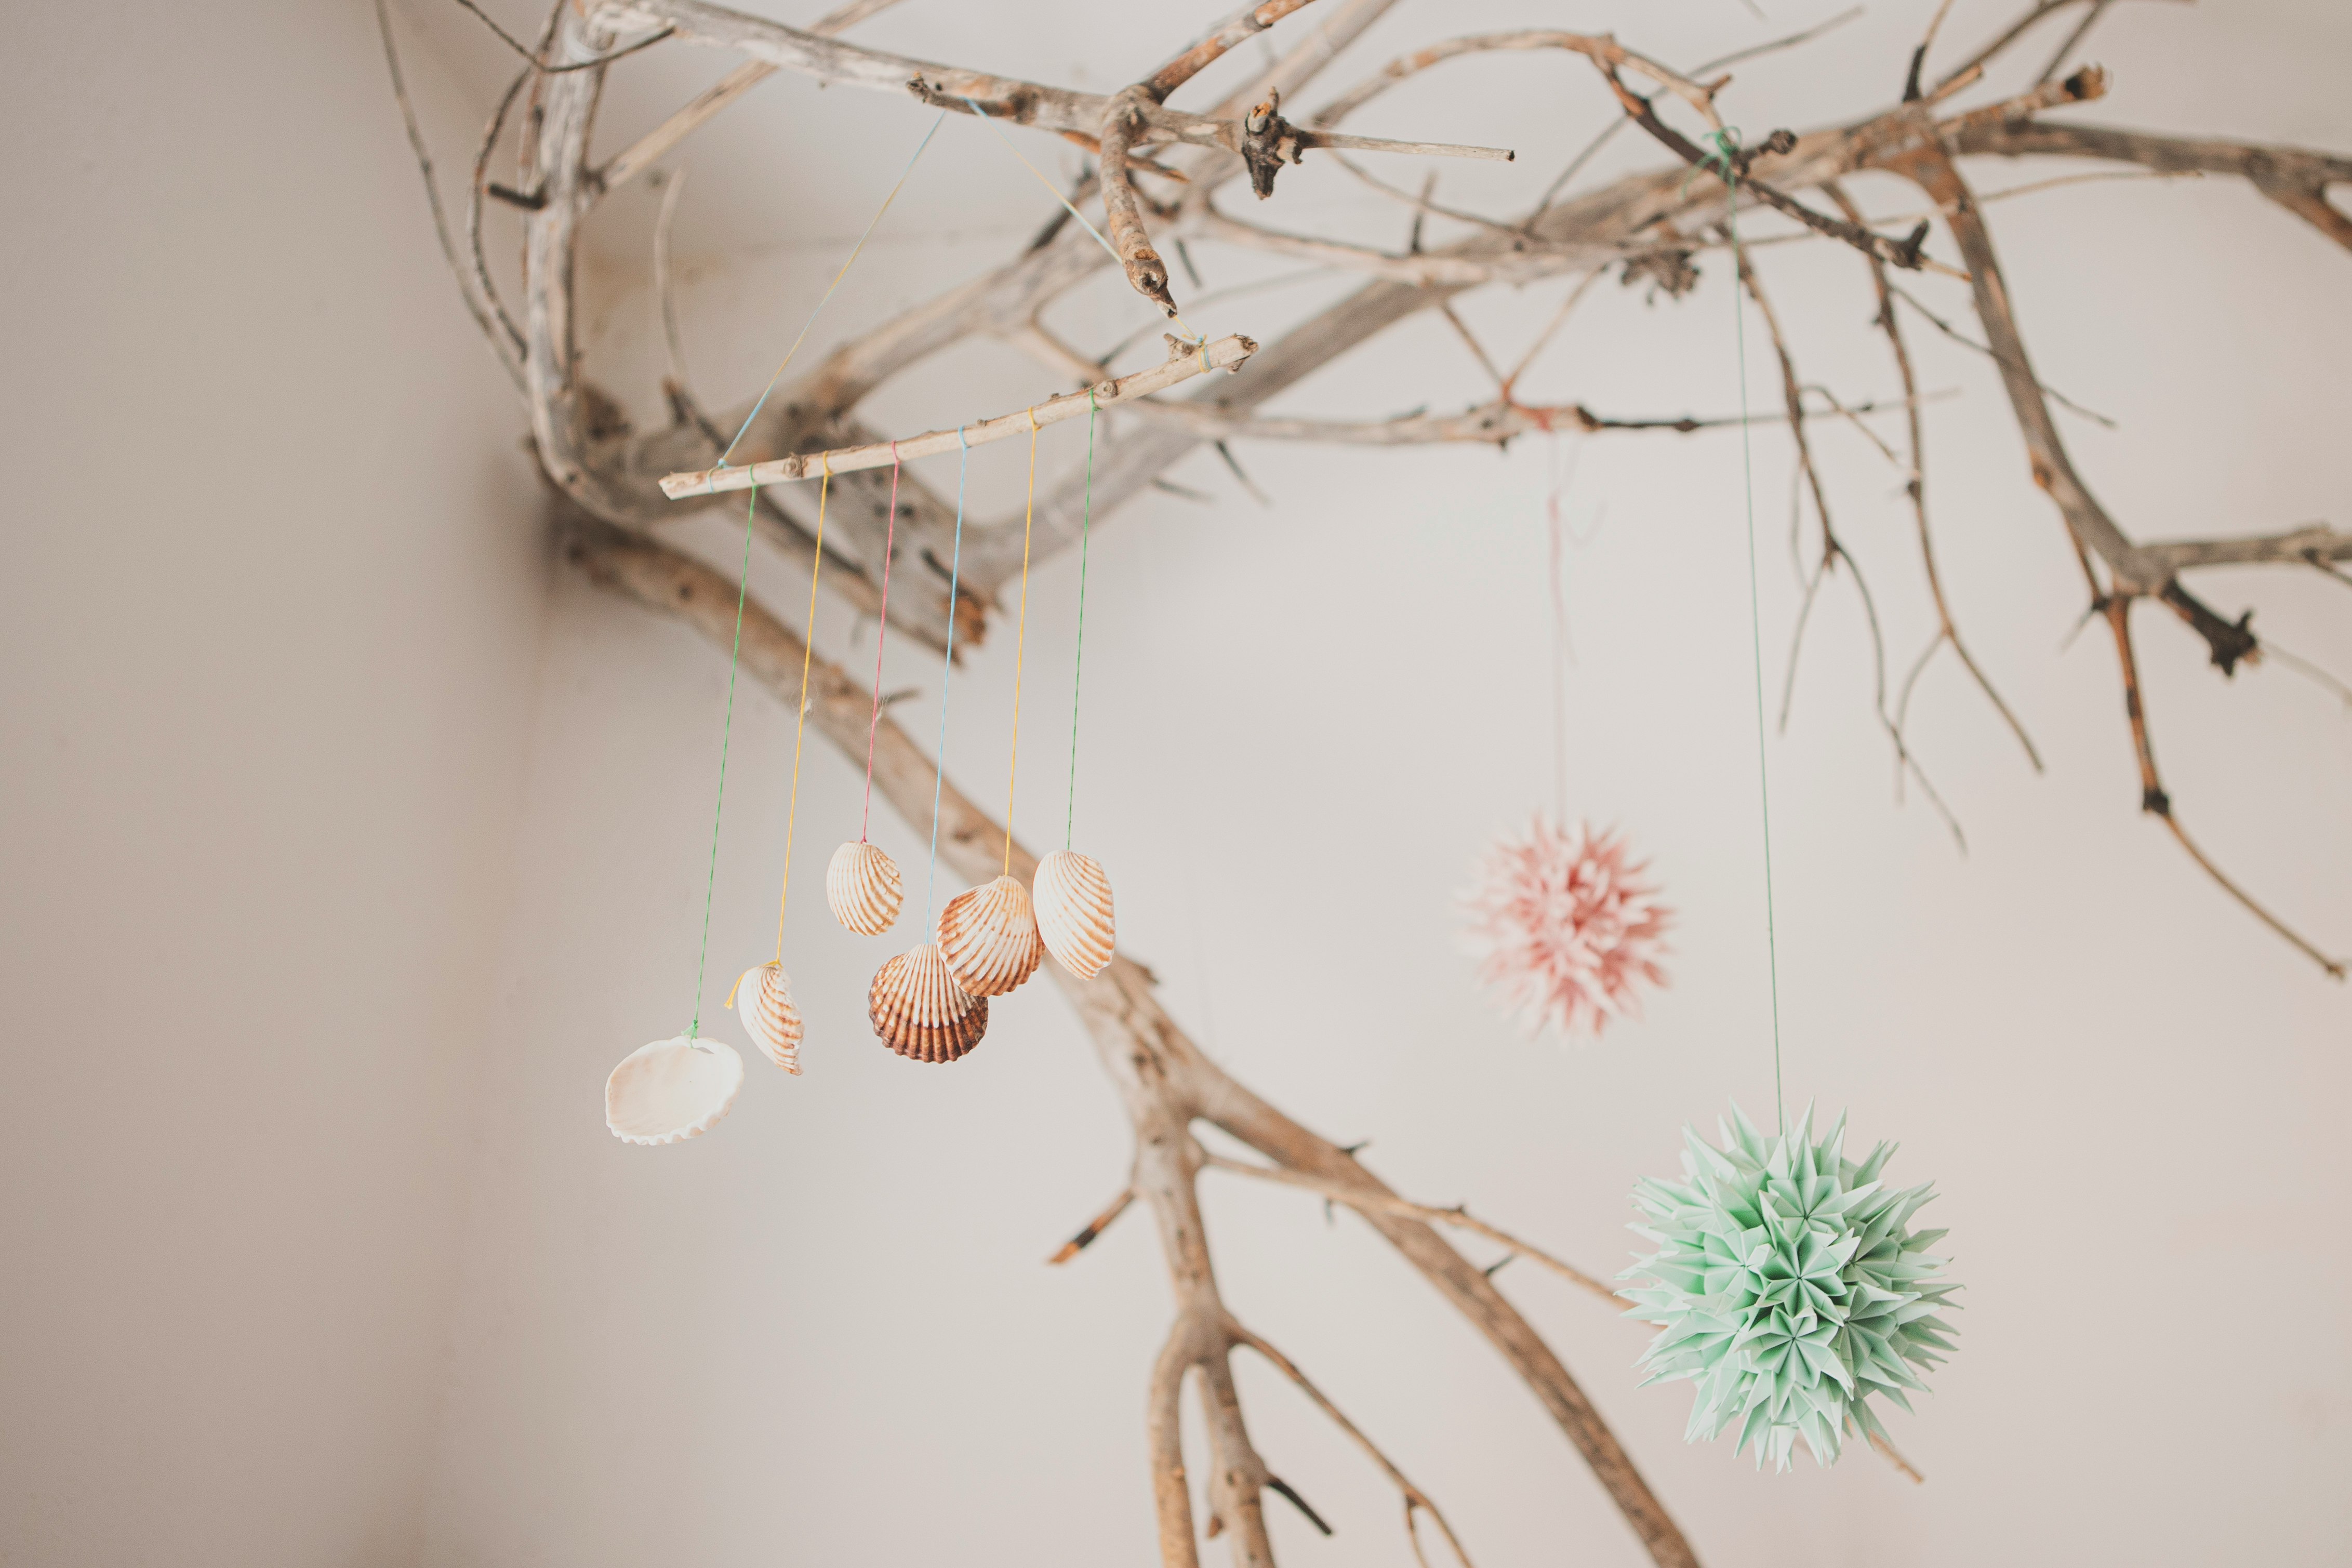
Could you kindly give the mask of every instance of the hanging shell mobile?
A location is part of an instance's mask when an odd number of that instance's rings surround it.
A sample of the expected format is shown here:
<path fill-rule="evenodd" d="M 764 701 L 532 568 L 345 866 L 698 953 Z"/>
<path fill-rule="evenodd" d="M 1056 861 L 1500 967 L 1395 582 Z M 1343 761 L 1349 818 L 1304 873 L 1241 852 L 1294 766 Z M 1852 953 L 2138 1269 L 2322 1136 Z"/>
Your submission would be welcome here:
<path fill-rule="evenodd" d="M 739 1054 L 720 1041 L 679 1037 L 644 1045 L 623 1059 L 609 1075 L 605 1089 L 607 1128 L 625 1143 L 658 1146 L 700 1136 L 729 1113 L 743 1081 L 743 1066 Z"/>
<path fill-rule="evenodd" d="M 798 1049 L 804 1032 L 802 1017 L 792 994 L 790 981 L 779 962 L 772 961 L 748 970 L 740 977 L 730 1005 L 737 1006 L 747 1030 L 769 1058 L 780 1068 L 793 1075 L 799 1075 Z"/>
<path fill-rule="evenodd" d="M 1034 919 L 1045 946 L 1065 968 L 1082 978 L 1095 975 L 1108 964 L 1114 952 L 1114 910 L 1111 889 L 1099 863 L 1087 856 L 1062 849 L 1045 856 L 1034 873 Z"/>
<path fill-rule="evenodd" d="M 980 1044 L 987 1025 L 988 1003 L 960 987 L 936 944 L 926 943 L 890 959 L 877 971 L 869 991 L 869 1019 L 878 1037 L 898 1054 L 921 1062 L 942 1063 L 957 1060 Z"/>
<path fill-rule="evenodd" d="M 877 845 L 863 840 L 843 844 L 833 856 L 826 873 L 826 896 L 830 910 L 842 925 L 861 935 L 877 935 L 888 930 L 895 921 L 903 900 L 902 877 L 892 858 Z"/>
<path fill-rule="evenodd" d="M 938 947 L 960 987 L 977 997 L 1006 994 L 1032 976 L 1045 953 L 1028 892 L 1011 876 L 1002 876 L 983 887 L 969 890 L 948 901 L 938 921 Z"/>

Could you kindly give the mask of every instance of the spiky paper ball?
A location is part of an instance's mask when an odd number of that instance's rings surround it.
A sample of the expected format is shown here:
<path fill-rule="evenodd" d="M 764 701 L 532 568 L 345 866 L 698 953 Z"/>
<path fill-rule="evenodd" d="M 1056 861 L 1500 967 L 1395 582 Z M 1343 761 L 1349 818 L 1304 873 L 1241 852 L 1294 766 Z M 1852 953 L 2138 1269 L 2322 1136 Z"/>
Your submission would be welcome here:
<path fill-rule="evenodd" d="M 1469 917 L 1464 944 L 1479 958 L 1479 979 L 1497 990 L 1507 1010 L 1520 1016 L 1532 1037 L 1549 1024 L 1567 1036 L 1586 1023 L 1597 1037 L 1612 1016 L 1639 1016 L 1636 983 L 1664 984 L 1659 963 L 1670 914 L 1641 876 L 1643 863 L 1628 863 L 1626 848 L 1612 831 L 1593 832 L 1586 824 L 1567 829 L 1538 812 L 1525 836 L 1503 836 L 1483 858 L 1476 884 L 1462 897 Z"/>
<path fill-rule="evenodd" d="M 1819 1144 L 1810 1142 L 1811 1110 L 1782 1135 L 1766 1139 L 1734 1108 L 1718 1151 L 1685 1128 L 1685 1184 L 1644 1179 L 1633 1194 L 1647 1221 L 1630 1227 L 1659 1247 L 1620 1278 L 1649 1278 L 1655 1287 L 1620 1292 L 1639 1305 L 1627 1315 L 1664 1326 L 1642 1357 L 1651 1382 L 1687 1379 L 1697 1384 L 1686 1439 L 1712 1438 L 1737 1423 L 1736 1454 L 1754 1439 L 1759 1469 L 1767 1452 L 1783 1471 L 1799 1436 L 1822 1465 L 1834 1463 L 1847 1431 L 1886 1436 L 1867 1400 L 1881 1393 L 1909 1411 L 1904 1389 L 1927 1390 L 1910 1368 L 1937 1365 L 1954 1331 L 1937 1315 L 1958 1285 L 1932 1280 L 1945 1261 L 1926 1252 L 1946 1231 L 1909 1231 L 1908 1220 L 1932 1195 L 1932 1184 L 1895 1191 L 1879 1178 L 1895 1145 L 1882 1142 L 1860 1164 L 1843 1158 L 1843 1116 Z"/>

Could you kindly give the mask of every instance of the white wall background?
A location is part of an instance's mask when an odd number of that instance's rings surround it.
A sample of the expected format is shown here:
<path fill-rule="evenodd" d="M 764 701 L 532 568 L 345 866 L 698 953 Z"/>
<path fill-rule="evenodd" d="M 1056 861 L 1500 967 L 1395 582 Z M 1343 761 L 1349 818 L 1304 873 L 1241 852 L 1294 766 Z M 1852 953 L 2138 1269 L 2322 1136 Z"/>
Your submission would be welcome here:
<path fill-rule="evenodd" d="M 1150 1561 L 1142 1374 L 1167 1317 L 1148 1228 L 1124 1222 L 1077 1264 L 1039 1260 L 1121 1184 L 1127 1137 L 1091 1050 L 1050 987 L 1002 1003 L 985 1049 L 952 1073 L 903 1064 L 871 1044 L 862 996 L 890 942 L 835 927 L 815 873 L 856 814 L 859 776 L 814 748 L 803 782 L 790 962 L 811 1023 L 804 1079 L 752 1078 L 713 1136 L 677 1150 L 632 1150 L 598 1125 L 609 1065 L 689 1007 L 727 670 L 708 647 L 534 555 L 519 423 L 447 293 L 359 6 L 157 21 L 104 72 L 96 21 L 50 19 L 5 121 L 28 157 L 5 253 L 13 469 L 33 488 L 10 518 L 9 1037 L 34 1110 L 7 1144 L 0 1557 L 28 1562 L 638 1563 Z M 2042 747 L 2033 776 L 1979 699 L 1944 663 L 1926 679 L 1914 742 L 1969 836 L 1892 799 L 1854 599 L 1827 591 L 1784 738 L 1772 744 L 1782 1006 L 1791 1098 L 1851 1109 L 1858 1135 L 1900 1139 L 1969 1287 L 1960 1354 L 1898 1433 L 1925 1489 L 1858 1453 L 1834 1471 L 1759 1478 L 1723 1447 L 1685 1447 L 1685 1394 L 1634 1388 L 1640 1331 L 1529 1269 L 1502 1279 L 1559 1350 L 1710 1563 L 2326 1562 L 2352 1538 L 2352 1267 L 2327 1248 L 2352 1184 L 2329 1115 L 2352 1086 L 2347 997 L 2210 887 L 2135 809 L 2137 792 L 2110 655 L 1993 382 L 1967 353 L 1917 332 L 1946 581 L 1980 657 Z M 1173 476 L 1214 504 L 1155 494 L 1121 511 L 1095 542 L 1079 833 L 1185 1026 L 1244 1079 L 1408 1191 L 1460 1200 L 1597 1269 L 1618 1267 L 1636 1175 L 1673 1169 L 1677 1129 L 1771 1096 L 1738 451 L 1729 436 L 1526 442 L 1510 454 L 1240 451 L 1268 507 L 1210 457 Z M 2100 183 L 1993 209 L 2020 308 L 2045 377 L 2122 427 L 2066 434 L 2126 526 L 2146 537 L 2343 521 L 2346 257 L 2240 186 Z M 1571 1451 L 1492 1355 L 1373 1236 L 1307 1198 L 1207 1181 L 1213 1244 L 1231 1303 L 1287 1350 L 1447 1509 L 1481 1563 L 1640 1559 Z M 1492 1014 L 1453 948 L 1451 902 L 1481 846 L 1550 796 L 1543 503 L 1557 471 L 1571 552 L 1573 806 L 1652 855 L 1679 912 L 1674 986 L 1601 1045 L 1528 1044 Z M 718 403 L 759 384 L 929 120 L 908 104 L 777 78 L 693 143 L 679 234 L 689 358 Z M 2225 682 L 2156 614 L 2140 621 L 2158 743 L 2184 819 L 2235 872 L 2337 950 L 2352 944 L 2352 720 L 2328 692 L 2274 664 Z M 2133 8 L 2091 51 L 2118 72 L 2087 118 L 2241 137 L 2352 145 L 2338 84 L 2352 24 L 2316 3 Z M 982 129 L 945 127 L 818 339 L 913 303 L 1016 247 L 1047 214 L 1042 193 Z M 1646 306 L 1605 286 L 1530 378 L 1528 395 L 1630 415 L 1731 412 L 1738 398 L 1721 260 L 1694 298 Z M 1523 200 L 1612 110 L 1581 68 L 1554 60 L 1483 61 L 1394 94 L 1365 128 L 1509 143 L 1511 170 L 1444 171 L 1463 202 Z M 863 36 L 931 57 L 1102 88 L 1130 77 L 1218 7 L 942 6 L 914 0 Z M 765 954 L 790 763 L 789 718 L 763 694 L 738 693 L 705 1026 L 740 1041 L 717 1004 L 732 972 Z M 1541 22 L 1694 61 L 1834 13 L 1727 5 L 1406 7 L 1356 51 L 1361 69 L 1435 35 Z M 1259 1447 L 1340 1528 L 1327 1542 L 1273 1508 L 1286 1561 L 1410 1562 L 1384 1486 L 1274 1380 L 1244 1369 Z M 1883 101 L 1928 6 L 1887 5 L 1812 47 L 1742 68 L 1731 116 L 1756 135 Z M 1869 571 L 1898 669 L 1931 625 L 1895 475 L 1850 433 L 1824 430 L 1842 531 Z M 1764 258 L 1807 374 L 1853 397 L 1893 392 L 1850 258 L 1792 247 Z M 644 419 L 656 416 L 653 302 L 641 285 L 655 193 L 625 192 L 590 236 L 594 363 Z M 1481 395 L 1476 368 L 1440 326 L 1415 321 L 1281 406 L 1368 416 Z M 1075 563 L 1036 574 L 1020 827 L 1048 838 L 1059 816 Z M 412 5 L 413 70 L 447 166 L 507 68 L 460 14 Z M 2352 668 L 2339 586 L 2283 574 L 2211 577 L 2215 604 L 2337 671 Z M 884 391 L 876 409 L 893 428 L 950 423 L 1036 395 L 1041 373 L 972 347 Z M 1000 633 L 958 675 L 948 765 L 985 801 L 1004 763 L 1013 640 Z M 1784 547 L 1788 462 L 1769 433 L 1757 441 L 1767 679 L 1778 683 L 1798 596 Z M 1402 215 L 1329 168 L 1294 169 L 1264 216 L 1395 245 Z M 613 146 L 725 68 L 657 49 L 609 98 Z M 1187 310 L 1209 329 L 1266 336 L 1331 293 L 1311 283 Z M 348 479 L 274 500 L 236 463 L 365 455 Z M 1089 345 L 1146 322 L 1115 286 L 1087 293 L 1055 324 Z M 1506 352 L 1542 320 L 1561 286 L 1472 301 Z M 936 719 L 937 662 L 910 646 L 887 663 L 919 733 Z M 1019 493 L 1018 452 L 974 458 L 975 515 L 1000 520 Z M 819 646 L 872 658 L 871 627 L 821 611 Z M 1211 287 L 1288 268 L 1199 247 Z M 737 536 L 703 518 L 679 535 L 730 564 Z M 920 888 L 918 826 L 877 818 Z M 169 472 L 163 486 L 93 486 L 90 469 Z M 1970 41 L 2006 14 L 1967 3 L 1950 25 Z M 1857 192 L 1877 213 L 1917 199 L 1890 183 Z M 1048 464 L 1075 461 L 1075 427 L 1049 433 Z"/>

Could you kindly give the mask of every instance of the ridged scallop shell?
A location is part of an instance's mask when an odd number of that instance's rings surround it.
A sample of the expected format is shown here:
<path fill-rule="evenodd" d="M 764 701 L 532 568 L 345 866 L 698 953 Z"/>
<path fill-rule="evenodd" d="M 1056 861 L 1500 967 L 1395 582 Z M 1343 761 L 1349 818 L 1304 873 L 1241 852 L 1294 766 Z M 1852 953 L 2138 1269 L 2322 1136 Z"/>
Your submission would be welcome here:
<path fill-rule="evenodd" d="M 682 1037 L 645 1045 L 624 1058 L 608 1077 L 605 1091 L 607 1128 L 625 1143 L 657 1146 L 697 1137 L 715 1125 L 731 1108 L 744 1078 L 741 1058 L 726 1044 L 706 1038 L 691 1041 Z"/>
<path fill-rule="evenodd" d="M 938 947 L 960 987 L 974 996 L 1002 995 L 1019 986 L 1035 972 L 1045 953 L 1028 893 L 1016 879 L 1005 875 L 982 887 L 966 891 L 948 902 L 938 920 Z"/>
<path fill-rule="evenodd" d="M 878 1037 L 898 1054 L 920 1061 L 940 1063 L 954 1061 L 976 1047 L 984 1034 L 988 1014 L 988 1001 L 967 994 L 956 983 L 936 944 L 926 943 L 888 960 L 877 972 L 869 991 L 869 1018 Z"/>
<path fill-rule="evenodd" d="M 772 961 L 746 971 L 737 983 L 737 1006 L 746 1028 L 772 1062 L 789 1074 L 799 1075 L 798 1048 L 803 1035 L 803 1020 L 792 995 L 790 981 L 779 963 Z"/>
<path fill-rule="evenodd" d="M 1053 852 L 1040 862 L 1034 875 L 1034 915 L 1044 944 L 1063 966 L 1082 978 L 1098 974 L 1113 956 L 1115 941 L 1114 908 L 1111 889 L 1099 863 L 1086 856 L 1065 850 Z"/>
<path fill-rule="evenodd" d="M 842 925 L 860 934 L 877 935 L 888 930 L 896 920 L 903 900 L 902 876 L 892 858 L 878 847 L 863 840 L 842 845 L 833 857 L 826 874 L 826 896 L 831 911 Z"/>

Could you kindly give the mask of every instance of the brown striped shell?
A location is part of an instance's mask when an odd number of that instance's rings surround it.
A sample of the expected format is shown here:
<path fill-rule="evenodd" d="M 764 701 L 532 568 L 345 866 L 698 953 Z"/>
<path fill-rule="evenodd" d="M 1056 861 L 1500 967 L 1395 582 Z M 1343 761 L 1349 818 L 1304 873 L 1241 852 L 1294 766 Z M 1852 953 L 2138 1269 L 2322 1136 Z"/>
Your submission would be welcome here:
<path fill-rule="evenodd" d="M 985 1032 L 989 1003 L 966 993 L 957 984 L 936 944 L 926 943 L 888 960 L 877 972 L 869 991 L 869 1019 L 878 1037 L 898 1054 L 919 1061 L 941 1063 L 956 1060 L 976 1047 Z"/>
<path fill-rule="evenodd" d="M 864 840 L 843 844 L 833 857 L 826 872 L 826 895 L 830 910 L 842 925 L 859 934 L 878 935 L 892 927 L 903 900 L 902 876 L 892 858 L 878 847 Z"/>
<path fill-rule="evenodd" d="M 1034 875 L 1034 916 L 1044 944 L 1063 966 L 1080 977 L 1093 977 L 1108 964 L 1114 952 L 1115 932 L 1112 891 L 1099 863 L 1086 856 L 1066 850 L 1052 852 L 1040 862 Z"/>
<path fill-rule="evenodd" d="M 1003 875 L 982 888 L 968 890 L 948 902 L 938 920 L 938 947 L 960 986 L 975 996 L 1003 995 L 1033 975 L 1045 955 L 1028 893 L 1015 879 Z"/>
<path fill-rule="evenodd" d="M 746 971 L 737 983 L 736 1005 L 748 1032 L 773 1063 L 787 1073 L 799 1075 L 798 1049 L 803 1035 L 803 1020 L 793 997 L 790 982 L 780 963 L 772 961 Z"/>
<path fill-rule="evenodd" d="M 657 1146 L 697 1137 L 713 1127 L 731 1108 L 744 1078 L 741 1058 L 730 1046 L 707 1038 L 690 1040 L 683 1037 L 644 1046 L 625 1058 L 609 1075 L 605 1091 L 607 1128 L 625 1143 Z"/>

